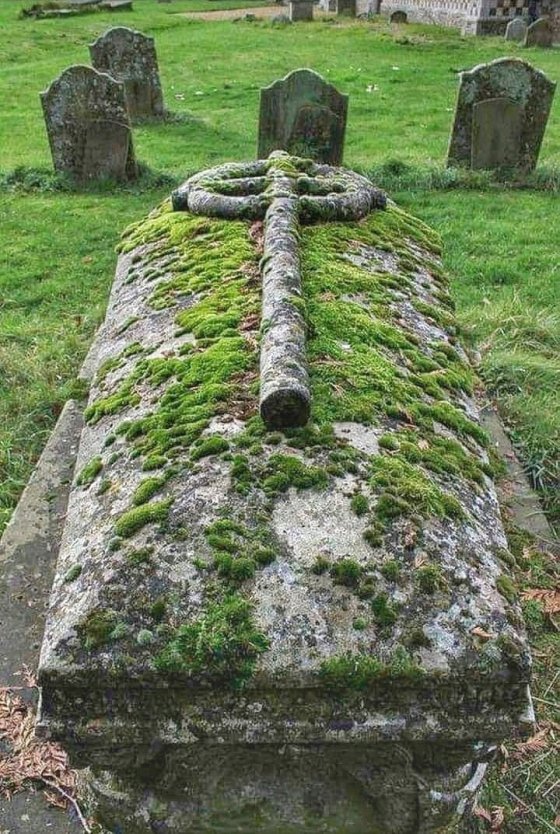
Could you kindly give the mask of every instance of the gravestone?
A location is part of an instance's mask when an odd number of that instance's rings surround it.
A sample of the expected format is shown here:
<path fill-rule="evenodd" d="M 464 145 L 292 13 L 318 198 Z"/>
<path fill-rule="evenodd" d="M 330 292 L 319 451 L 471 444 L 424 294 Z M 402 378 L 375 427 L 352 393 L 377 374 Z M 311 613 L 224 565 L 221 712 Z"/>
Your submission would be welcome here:
<path fill-rule="evenodd" d="M 391 14 L 390 19 L 391 23 L 401 24 L 405 24 L 408 22 L 408 18 L 407 13 L 401 10 L 396 10 Z"/>
<path fill-rule="evenodd" d="M 55 170 L 59 173 L 68 175 L 80 182 L 101 179 L 129 180 L 136 178 L 137 170 L 134 154 L 130 122 L 125 100 L 123 84 L 107 75 L 87 66 L 73 66 L 64 71 L 40 96 Z"/>
<path fill-rule="evenodd" d="M 527 31 L 527 25 L 523 18 L 519 17 L 516 17 L 508 23 L 504 36 L 506 41 L 520 42 L 524 41 Z"/>
<path fill-rule="evenodd" d="M 521 137 L 523 121 L 523 110 L 521 106 L 507 98 L 503 97 L 484 100 L 476 103 L 473 107 L 473 112 L 471 168 L 489 170 L 503 168 L 516 168 L 521 154 Z"/>
<path fill-rule="evenodd" d="M 531 172 L 536 166 L 556 86 L 541 72 L 520 59 L 503 58 L 476 67 L 470 71 L 461 73 L 456 112 L 449 145 L 447 164 L 451 166 L 480 167 L 480 162 L 495 162 L 489 167 L 502 167 L 507 159 L 507 166 L 525 172 Z"/>
<path fill-rule="evenodd" d="M 90 45 L 90 53 L 93 66 L 98 70 L 109 74 L 124 84 L 127 104 L 131 119 L 163 117 L 165 112 L 154 39 L 126 27 L 116 27 L 109 30 Z"/>
<path fill-rule="evenodd" d="M 530 25 L 527 29 L 524 45 L 526 47 L 535 47 L 549 48 L 553 46 L 554 33 L 552 27 L 548 18 L 540 18 Z"/>
<path fill-rule="evenodd" d="M 356 0 L 336 0 L 336 11 L 337 15 L 352 17 L 356 17 Z"/>
<path fill-rule="evenodd" d="M 280 149 L 331 164 L 338 164 L 342 161 L 348 104 L 348 96 L 341 94 L 318 74 L 308 69 L 299 69 L 261 90 L 258 147 L 258 156 L 263 159 L 274 150 Z"/>
<path fill-rule="evenodd" d="M 305 21 L 309 21 L 313 20 L 313 16 L 314 0 L 292 0 L 289 4 L 289 20 L 292 22 Z"/>
<path fill-rule="evenodd" d="M 107 316 L 92 354 L 96 362 L 41 652 L 39 734 L 62 741 L 76 767 L 87 767 L 100 823 L 127 834 L 246 831 L 256 834 L 443 834 L 475 801 L 491 750 L 516 731 L 533 731 L 529 697 L 530 661 L 521 615 L 508 574 L 509 557 L 488 461 L 487 442 L 473 396 L 474 377 L 458 340 L 436 234 L 380 195 L 367 179 L 349 171 L 274 152 L 268 159 L 223 165 L 192 177 L 166 203 L 124 234 Z"/>

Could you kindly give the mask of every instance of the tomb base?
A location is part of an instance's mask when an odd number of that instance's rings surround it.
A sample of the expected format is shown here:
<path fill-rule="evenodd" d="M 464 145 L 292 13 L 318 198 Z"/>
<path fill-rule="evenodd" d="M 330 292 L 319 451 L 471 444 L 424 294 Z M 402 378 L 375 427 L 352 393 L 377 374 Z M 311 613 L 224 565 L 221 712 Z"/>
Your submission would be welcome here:
<path fill-rule="evenodd" d="M 487 766 L 488 749 L 478 745 L 465 746 L 384 744 L 378 745 L 319 744 L 312 746 L 282 745 L 209 746 L 193 757 L 191 750 L 170 750 L 164 746 L 151 752 L 136 769 L 120 773 L 103 771 L 90 776 L 89 790 L 97 818 L 112 831 L 130 834 L 187 834 L 191 832 L 261 834 L 359 834 L 434 834 L 457 830 L 460 818 L 468 815 Z"/>

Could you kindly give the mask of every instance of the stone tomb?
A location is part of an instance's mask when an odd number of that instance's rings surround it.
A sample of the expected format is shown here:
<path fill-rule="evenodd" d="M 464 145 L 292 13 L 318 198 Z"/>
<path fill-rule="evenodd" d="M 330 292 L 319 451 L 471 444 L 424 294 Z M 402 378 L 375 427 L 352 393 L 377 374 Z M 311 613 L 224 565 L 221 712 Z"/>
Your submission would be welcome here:
<path fill-rule="evenodd" d="M 127 104 L 132 119 L 151 118 L 159 118 L 164 116 L 165 112 L 154 39 L 127 27 L 113 27 L 89 46 L 93 66 L 99 71 L 107 73 L 124 84 Z"/>
<path fill-rule="evenodd" d="M 448 165 L 493 169 L 508 168 L 526 172 L 532 171 L 536 166 L 555 90 L 556 84 L 526 62 L 518 59 L 505 58 L 475 67 L 472 71 L 462 72 L 455 116 L 448 153 Z"/>
<path fill-rule="evenodd" d="M 504 36 L 506 41 L 520 42 L 524 41 L 527 31 L 527 24 L 524 19 L 520 17 L 516 17 L 508 23 Z"/>
<path fill-rule="evenodd" d="M 554 32 L 551 24 L 548 18 L 540 18 L 530 25 L 527 29 L 524 45 L 526 47 L 536 47 L 548 48 L 552 47 L 554 39 Z"/>
<path fill-rule="evenodd" d="M 307 21 L 313 20 L 313 16 L 314 0 L 292 0 L 289 4 L 289 18 L 292 22 Z"/>
<path fill-rule="evenodd" d="M 131 126 L 125 100 L 123 84 L 108 75 L 86 66 L 73 66 L 64 71 L 40 96 L 55 170 L 82 182 L 98 179 L 130 180 L 136 177 L 137 171 L 133 147 Z"/>
<path fill-rule="evenodd" d="M 341 94 L 318 74 L 309 69 L 299 69 L 261 90 L 258 145 L 258 157 L 264 158 L 277 148 L 329 164 L 340 164 L 342 160 L 348 107 L 348 96 Z"/>
<path fill-rule="evenodd" d="M 530 662 L 521 616 L 508 573 L 508 554 L 466 355 L 458 343 L 437 237 L 425 225 L 404 213 L 355 173 L 275 153 L 268 160 L 223 166 L 197 175 L 124 236 L 105 324 L 93 352 L 97 366 L 82 433 L 40 661 L 41 706 L 39 732 L 64 743 L 76 768 L 89 766 L 100 821 L 112 830 L 135 834 L 242 831 L 258 834 L 431 834 L 443 831 L 473 803 L 493 747 L 519 729 L 531 731 Z"/>

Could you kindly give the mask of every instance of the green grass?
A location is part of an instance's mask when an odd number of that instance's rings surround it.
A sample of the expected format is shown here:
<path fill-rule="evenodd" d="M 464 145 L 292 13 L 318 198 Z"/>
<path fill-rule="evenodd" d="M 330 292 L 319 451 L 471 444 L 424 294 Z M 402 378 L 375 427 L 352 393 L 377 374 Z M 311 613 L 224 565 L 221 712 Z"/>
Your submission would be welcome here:
<path fill-rule="evenodd" d="M 453 278 L 453 293 L 466 340 L 481 352 L 481 368 L 491 395 L 496 396 L 527 468 L 543 496 L 552 521 L 560 522 L 558 479 L 560 474 L 560 271 L 558 251 L 560 236 L 560 94 L 556 97 L 541 154 L 541 166 L 529 189 L 509 188 L 492 183 L 487 176 L 462 176 L 443 168 L 458 83 L 457 71 L 507 54 L 520 55 L 560 81 L 559 50 L 523 50 L 498 38 L 461 38 L 455 31 L 423 26 L 390 27 L 384 19 L 368 22 L 317 22 L 279 27 L 267 22 L 207 22 L 188 20 L 178 12 L 261 5 L 260 0 L 176 0 L 171 4 L 135 0 L 133 14 L 98 13 L 61 21 L 18 20 L 21 0 L 2 0 L 0 7 L 0 169 L 0 531 L 8 519 L 62 405 L 76 389 L 74 378 L 103 314 L 115 267 L 114 247 L 124 226 L 146 214 L 171 188 L 171 183 L 215 162 L 255 156 L 259 89 L 297 66 L 311 66 L 350 96 L 345 163 L 372 173 L 402 205 L 441 231 L 445 244 L 445 263 Z M 38 94 L 69 64 L 89 62 L 87 45 L 110 25 L 132 26 L 155 36 L 166 104 L 179 118 L 164 124 L 145 124 L 133 130 L 137 155 L 152 171 L 131 189 L 114 189 L 109 184 L 79 194 L 48 174 L 51 163 Z M 530 794 L 546 774 L 531 765 L 490 784 L 485 803 L 509 806 L 508 831 L 541 834 L 551 829 L 528 814 L 516 820 L 508 786 L 550 824 L 559 810 Z M 537 692 L 545 693 L 552 677 L 554 633 L 547 628 L 532 636 L 537 650 Z M 528 567 L 528 582 L 540 586 Z"/>

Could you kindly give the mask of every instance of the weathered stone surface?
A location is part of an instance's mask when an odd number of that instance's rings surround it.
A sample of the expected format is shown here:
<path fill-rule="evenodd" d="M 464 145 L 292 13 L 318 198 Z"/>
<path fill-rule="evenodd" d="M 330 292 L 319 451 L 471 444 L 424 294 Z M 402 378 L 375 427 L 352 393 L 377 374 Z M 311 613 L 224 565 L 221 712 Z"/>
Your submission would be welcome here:
<path fill-rule="evenodd" d="M 548 18 L 541 18 L 528 26 L 524 43 L 524 47 L 536 47 L 548 48 L 552 47 L 553 41 L 553 30 Z"/>
<path fill-rule="evenodd" d="M 127 105 L 131 118 L 163 117 L 165 112 L 154 39 L 141 33 L 125 27 L 116 27 L 109 30 L 89 46 L 93 66 L 99 71 L 107 73 L 124 84 Z"/>
<path fill-rule="evenodd" d="M 356 17 L 356 0 L 336 0 L 336 12 L 338 15 L 342 15 L 350 17 Z"/>
<path fill-rule="evenodd" d="M 289 18 L 291 22 L 305 21 L 309 21 L 313 20 L 313 12 L 314 4 L 313 0 L 292 0 L 289 4 Z"/>
<path fill-rule="evenodd" d="M 79 181 L 109 178 L 118 180 L 133 179 L 137 174 L 130 123 L 125 101 L 123 84 L 108 76 L 86 66 L 73 66 L 63 72 L 41 96 L 54 167 L 57 172 L 69 175 Z"/>
<path fill-rule="evenodd" d="M 555 90 L 556 84 L 526 62 L 518 59 L 504 58 L 476 67 L 470 71 L 461 73 L 461 80 L 448 154 L 448 165 L 471 166 L 473 161 L 503 159 L 505 154 L 511 161 L 510 167 L 526 172 L 532 171 L 536 166 Z M 501 108 L 500 113 L 507 117 L 509 128 L 515 127 L 516 138 L 510 140 L 499 124 L 493 127 L 487 122 L 492 108 Z M 494 99 L 494 103 L 477 109 L 477 105 Z M 487 140 L 484 148 L 477 144 L 478 140 Z M 484 121 L 488 129 L 481 131 L 481 125 Z M 514 159 L 514 144 L 518 149 Z M 491 145 L 501 151 L 492 151 Z M 507 100 L 511 106 L 505 104 L 502 100 Z"/>
<path fill-rule="evenodd" d="M 348 97 L 339 93 L 334 86 L 327 83 L 321 76 L 309 69 L 299 69 L 261 90 L 258 149 L 258 158 L 265 158 L 274 150 L 281 149 L 300 156 L 335 165 L 342 161 L 348 104 Z"/>
<path fill-rule="evenodd" d="M 168 202 L 125 235 L 82 436 L 41 658 L 42 731 L 64 742 L 77 765 L 91 765 L 102 821 L 129 834 L 215 830 L 395 834 L 442 831 L 475 797 L 488 747 L 531 720 L 526 710 L 530 663 L 520 614 L 506 566 L 508 556 L 482 431 L 473 399 L 473 377 L 459 343 L 434 233 L 392 205 L 358 222 L 317 223 L 300 229 L 300 259 L 313 407 L 308 427 L 269 433 L 258 416 L 257 372 L 263 230 L 259 220 L 220 219 L 172 210 Z"/>
<path fill-rule="evenodd" d="M 471 169 L 481 169 L 516 168 L 522 151 L 521 138 L 523 123 L 523 110 L 521 106 L 506 97 L 488 99 L 478 102 L 473 107 L 473 116 L 471 162 Z"/>
<path fill-rule="evenodd" d="M 520 42 L 524 40 L 527 32 L 527 24 L 524 19 L 520 17 L 516 17 L 508 23 L 505 33 L 505 40 L 508 41 Z"/>

